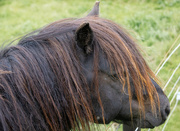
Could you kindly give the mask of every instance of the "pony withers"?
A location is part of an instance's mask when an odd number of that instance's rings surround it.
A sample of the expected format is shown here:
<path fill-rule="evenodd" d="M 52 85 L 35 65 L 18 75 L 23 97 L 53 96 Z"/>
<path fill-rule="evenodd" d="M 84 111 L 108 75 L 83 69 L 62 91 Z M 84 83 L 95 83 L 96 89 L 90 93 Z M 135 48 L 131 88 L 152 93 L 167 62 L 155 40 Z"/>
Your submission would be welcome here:
<path fill-rule="evenodd" d="M 46 130 L 60 131 L 67 130 L 91 130 L 92 126 L 90 123 L 108 124 L 109 122 L 114 121 L 135 127 L 146 128 L 153 128 L 162 124 L 166 119 L 170 111 L 169 101 L 159 86 L 156 82 L 156 78 L 154 74 L 147 65 L 140 53 L 137 45 L 131 36 L 119 25 L 109 20 L 105 19 L 99 17 L 99 2 L 97 2 L 90 13 L 86 17 L 77 19 L 66 19 L 55 22 L 22 38 L 17 45 L 8 47 L 0 51 L 0 129 L 5 131 L 10 130 L 19 131 Z"/>

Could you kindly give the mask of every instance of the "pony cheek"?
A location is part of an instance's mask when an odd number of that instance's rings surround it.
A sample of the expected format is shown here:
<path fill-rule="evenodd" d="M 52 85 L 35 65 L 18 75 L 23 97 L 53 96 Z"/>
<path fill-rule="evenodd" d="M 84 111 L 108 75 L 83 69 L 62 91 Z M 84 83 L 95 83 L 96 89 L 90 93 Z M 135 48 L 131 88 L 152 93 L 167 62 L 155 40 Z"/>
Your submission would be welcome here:
<path fill-rule="evenodd" d="M 139 107 L 139 105 L 137 101 L 138 100 L 132 100 L 131 107 L 132 111 L 132 115 L 130 109 L 130 107 L 129 99 L 128 95 L 124 95 L 122 105 L 123 105 L 120 112 L 119 113 L 115 119 L 117 119 L 114 121 L 119 122 L 119 120 L 124 121 L 131 121 L 131 117 L 133 117 L 133 119 L 139 118 L 140 117 L 139 110 L 141 107 Z"/>
<path fill-rule="evenodd" d="M 103 79 L 100 80 L 101 84 L 99 86 L 99 90 L 100 96 L 104 111 L 104 115 L 105 123 L 107 124 L 115 119 L 121 110 L 122 106 L 122 100 L 121 96 L 122 96 L 120 91 L 117 91 L 118 87 L 114 87 L 113 85 L 115 85 L 111 83 L 110 84 L 111 80 L 101 80 Z M 96 103 L 96 107 L 98 107 L 98 108 L 94 109 L 96 110 L 96 115 L 99 123 L 103 123 L 102 114 L 100 106 L 99 105 L 99 108 Z"/>

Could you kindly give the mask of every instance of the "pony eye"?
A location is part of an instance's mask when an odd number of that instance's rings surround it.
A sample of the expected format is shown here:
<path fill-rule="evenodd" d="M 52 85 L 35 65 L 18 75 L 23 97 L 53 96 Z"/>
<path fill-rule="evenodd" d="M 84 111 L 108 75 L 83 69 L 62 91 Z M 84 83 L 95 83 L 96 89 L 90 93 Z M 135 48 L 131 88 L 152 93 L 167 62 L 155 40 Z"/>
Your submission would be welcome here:
<path fill-rule="evenodd" d="M 110 75 L 110 78 L 113 80 L 118 80 L 119 79 L 118 74 L 112 74 L 114 75 Z"/>

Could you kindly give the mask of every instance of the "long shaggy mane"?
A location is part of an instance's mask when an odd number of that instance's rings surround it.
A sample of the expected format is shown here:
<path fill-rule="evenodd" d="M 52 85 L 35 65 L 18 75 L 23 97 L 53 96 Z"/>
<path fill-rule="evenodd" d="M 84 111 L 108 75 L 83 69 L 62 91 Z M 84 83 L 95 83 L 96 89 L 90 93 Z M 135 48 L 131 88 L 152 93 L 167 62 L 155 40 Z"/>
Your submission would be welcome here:
<path fill-rule="evenodd" d="M 77 55 L 77 44 L 75 40 L 75 31 L 83 22 L 88 22 L 93 31 L 94 38 L 93 43 L 94 71 L 94 80 L 93 84 L 98 93 L 98 79 L 96 79 L 98 75 L 98 63 L 99 53 L 100 49 L 104 53 L 108 60 L 110 65 L 114 68 L 118 75 L 119 79 L 123 85 L 128 85 L 129 100 L 132 101 L 132 90 L 130 84 L 130 78 L 132 79 L 139 105 L 143 107 L 142 112 L 144 111 L 144 102 L 143 91 L 147 90 L 153 110 L 155 107 L 155 103 L 154 99 L 157 95 L 156 90 L 151 82 L 150 78 L 156 79 L 154 75 L 147 65 L 140 53 L 136 43 L 123 28 L 111 21 L 97 17 L 86 17 L 79 19 L 66 19 L 59 21 L 53 23 L 22 38 L 17 45 L 3 49 L 0 53 L 0 123 L 4 130 L 18 130 L 22 131 L 29 130 L 53 130 L 53 131 L 74 129 L 75 130 L 86 130 L 90 129 L 89 121 L 92 122 L 96 121 L 93 115 L 93 111 L 90 93 L 90 87 L 88 85 L 84 75 L 82 72 L 82 67 Z M 99 103 L 102 104 L 99 95 Z"/>

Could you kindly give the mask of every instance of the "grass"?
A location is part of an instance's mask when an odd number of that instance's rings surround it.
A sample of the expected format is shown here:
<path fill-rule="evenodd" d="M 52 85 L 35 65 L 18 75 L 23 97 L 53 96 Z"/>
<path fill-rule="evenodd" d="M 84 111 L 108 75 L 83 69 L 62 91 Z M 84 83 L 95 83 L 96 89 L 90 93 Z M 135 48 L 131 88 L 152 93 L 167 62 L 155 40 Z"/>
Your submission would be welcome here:
<path fill-rule="evenodd" d="M 158 65 L 161 61 L 166 53 L 177 38 L 180 34 L 180 9 L 179 11 L 180 4 L 180 0 L 110 0 L 112 1 L 105 0 L 101 0 L 100 7 L 100 16 L 105 18 L 110 19 L 120 24 L 130 32 L 138 41 L 140 45 L 144 52 L 144 56 L 152 70 L 155 71 Z M 82 17 L 86 15 L 90 10 L 94 4 L 95 0 L 90 0 L 86 1 L 82 0 L 78 0 L 74 1 L 70 0 L 51 0 L 47 1 L 41 0 L 27 0 L 29 1 L 21 0 L 0 0 L 0 44 L 11 42 L 10 41 L 18 37 L 41 27 L 49 23 L 60 19 L 72 17 Z M 180 55 L 180 48 L 171 58 L 165 66 L 158 75 L 158 76 L 162 82 L 162 86 L 164 86 L 170 76 L 180 61 L 179 59 Z M 171 130 L 176 131 L 180 130 L 180 124 L 178 123 L 180 120 L 180 105 L 178 105 L 167 126 L 166 130 Z M 168 93 L 180 74 L 180 70 L 178 70 L 167 88 L 166 93 Z M 176 41 L 174 48 L 180 43 L 180 39 Z M 154 129 L 156 131 L 161 130 L 162 126 Z M 108 129 L 114 131 L 113 126 Z M 100 128 L 104 131 L 103 127 Z M 179 82 L 177 87 L 180 85 Z"/>

